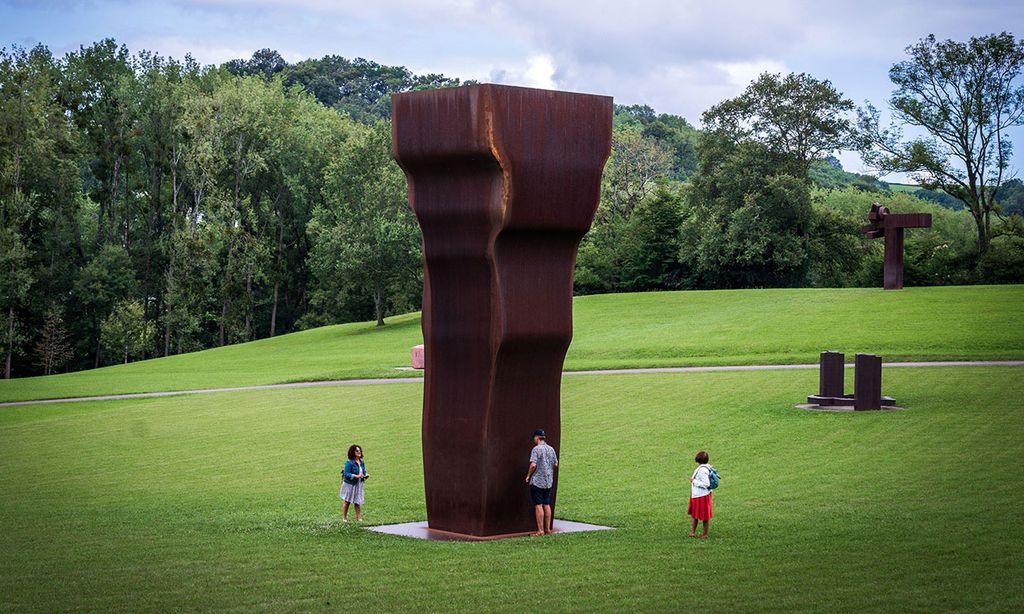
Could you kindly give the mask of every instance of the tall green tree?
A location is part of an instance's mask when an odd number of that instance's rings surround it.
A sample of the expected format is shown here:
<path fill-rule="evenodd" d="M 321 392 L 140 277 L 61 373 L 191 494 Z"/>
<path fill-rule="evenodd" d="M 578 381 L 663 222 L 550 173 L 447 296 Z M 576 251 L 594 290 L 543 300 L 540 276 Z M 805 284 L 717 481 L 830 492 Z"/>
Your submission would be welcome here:
<path fill-rule="evenodd" d="M 125 249 L 119 246 L 109 244 L 102 247 L 98 253 L 85 265 L 81 268 L 74 287 L 73 298 L 80 313 L 78 319 L 80 327 L 78 338 L 85 355 L 92 354 L 94 368 L 100 365 L 102 352 L 101 325 L 117 304 L 132 297 L 137 290 L 137 285 L 130 257 Z"/>
<path fill-rule="evenodd" d="M 183 119 L 191 144 L 187 151 L 188 165 L 196 184 L 205 184 L 202 208 L 205 220 L 219 228 L 220 252 L 220 291 L 219 344 L 252 339 L 256 287 L 266 279 L 266 268 L 270 246 L 262 227 L 266 217 L 265 209 L 269 204 L 257 187 L 263 180 L 280 141 L 274 137 L 281 128 L 284 94 L 279 83 L 271 83 L 252 77 L 233 79 L 226 75 L 213 76 L 214 88 L 209 95 L 198 96 L 190 100 Z"/>
<path fill-rule="evenodd" d="M 820 80 L 805 73 L 776 74 L 763 73 L 747 87 L 740 96 L 727 100 L 711 108 L 703 116 L 705 128 L 735 141 L 753 140 L 763 144 L 770 151 L 784 155 L 798 164 L 800 173 L 805 174 L 812 162 L 842 148 L 850 142 L 851 123 L 847 115 L 853 108 L 853 103 L 834 88 L 828 80 Z"/>
<path fill-rule="evenodd" d="M 702 115 L 706 131 L 698 145 L 698 170 L 692 181 L 688 214 L 683 226 L 681 260 L 693 270 L 697 284 L 707 287 L 750 287 L 803 285 L 808 273 L 808 241 L 814 215 L 811 205 L 809 170 L 811 163 L 842 147 L 850 139 L 849 122 L 845 115 L 853 105 L 828 83 L 806 74 L 777 75 L 766 73 L 754 80 L 741 95 L 714 106 Z"/>
<path fill-rule="evenodd" d="M 627 220 L 597 223 L 580 246 L 574 280 L 575 291 L 581 294 L 676 289 L 687 286 L 690 272 L 679 261 L 681 227 L 685 206 L 681 191 L 665 182 L 660 182 L 649 197 L 640 202 Z"/>
<path fill-rule="evenodd" d="M 324 205 L 316 208 L 309 229 L 313 242 L 309 265 L 317 282 L 313 299 L 314 305 L 323 313 L 333 308 L 332 304 L 355 293 L 367 293 L 372 297 L 373 313 L 379 326 L 383 326 L 388 307 L 408 306 L 411 301 L 418 303 L 421 286 L 421 242 L 418 226 L 408 205 L 405 176 L 391 157 L 390 125 L 386 122 L 379 122 L 353 141 L 340 158 L 328 166 Z"/>
<path fill-rule="evenodd" d="M 225 63 L 223 67 L 233 74 L 240 76 L 261 76 L 269 80 L 286 68 L 288 64 L 278 51 L 267 48 L 263 48 L 253 53 L 249 60 L 235 59 Z"/>
<path fill-rule="evenodd" d="M 971 38 L 966 42 L 950 40 L 938 41 L 933 34 L 906 49 L 909 58 L 894 65 L 888 73 L 895 89 L 888 103 L 895 122 L 924 130 L 928 137 L 904 139 L 899 126 L 881 127 L 878 111 L 869 104 L 859 112 L 858 142 L 863 158 L 882 173 L 907 172 L 926 188 L 939 189 L 962 201 L 970 212 L 977 230 L 978 249 L 984 255 L 993 236 L 992 216 L 999 213 L 997 194 L 1006 176 L 1012 149 L 1006 130 L 1024 123 L 1024 86 L 1016 84 L 1024 63 L 1024 41 L 1004 33 Z"/>
<path fill-rule="evenodd" d="M 73 357 L 74 353 L 69 340 L 60 307 L 54 306 L 47 313 L 35 347 L 37 365 L 41 367 L 44 375 L 50 375 L 65 366 Z"/>
<path fill-rule="evenodd" d="M 634 291 L 666 290 L 677 289 L 686 285 L 689 275 L 679 261 L 681 228 L 684 217 L 684 206 L 682 196 L 677 192 L 662 184 L 651 196 L 639 205 L 627 225 L 623 235 L 622 248 L 623 274 L 625 288 Z"/>
<path fill-rule="evenodd" d="M 860 231 L 863 224 L 863 216 L 856 216 L 815 204 L 807 244 L 809 269 L 806 281 L 809 285 L 817 287 L 847 287 L 856 285 L 858 273 L 866 254 L 877 248 L 872 242 L 865 245 L 865 241 Z"/>
<path fill-rule="evenodd" d="M 134 225 L 138 236 L 130 243 L 143 295 L 154 299 L 147 302 L 147 318 L 163 324 L 164 339 L 160 349 L 165 356 L 170 350 L 170 330 L 167 324 L 167 287 L 169 279 L 173 279 L 176 263 L 171 260 L 170 238 L 184 225 L 183 202 L 179 198 L 183 191 L 182 154 L 184 135 L 181 125 L 186 101 L 195 91 L 200 69 L 194 61 L 187 59 L 183 63 L 144 51 L 134 57 L 132 64 L 136 74 L 135 105 L 137 109 L 134 134 L 136 156 L 131 160 L 138 168 L 133 174 L 139 177 L 136 190 L 142 195 L 134 212 L 139 219 Z"/>
<path fill-rule="evenodd" d="M 132 174 L 131 159 L 135 138 L 134 74 L 128 49 L 111 39 L 105 39 L 67 55 L 62 76 L 60 94 L 62 104 L 80 131 L 86 155 L 84 169 L 87 173 L 87 195 L 99 205 L 95 242 L 97 246 L 111 241 L 127 247 L 131 213 L 127 208 L 133 192 L 128 187 Z"/>
<path fill-rule="evenodd" d="M 192 220 L 185 220 L 182 227 L 175 230 L 166 243 L 170 262 L 166 279 L 166 305 L 164 315 L 164 337 L 163 342 L 165 355 L 198 350 L 208 346 L 204 333 L 211 322 L 216 322 L 215 297 L 211 297 L 210 288 L 215 287 L 217 254 L 213 237 L 215 230 L 204 225 L 200 227 Z"/>
<path fill-rule="evenodd" d="M 673 163 L 671 151 L 665 145 L 650 137 L 646 137 L 637 125 L 625 125 L 613 130 L 612 151 L 603 176 L 602 197 L 598 212 L 599 223 L 617 219 L 626 220 L 634 210 L 653 189 L 657 181 L 667 177 L 671 171 Z"/>
<path fill-rule="evenodd" d="M 102 344 L 109 354 L 120 356 L 124 365 L 132 358 L 144 357 L 147 349 L 151 346 L 155 337 L 155 327 L 152 322 L 146 319 L 143 305 L 137 301 L 127 300 L 116 305 L 110 315 L 102 321 L 101 330 Z"/>
<path fill-rule="evenodd" d="M 305 307 L 299 299 L 307 294 L 310 281 L 307 261 L 310 245 L 307 229 L 313 210 L 325 203 L 326 170 L 329 163 L 341 155 L 347 142 L 356 131 L 355 124 L 347 117 L 323 106 L 311 96 L 294 87 L 287 91 L 287 118 L 277 136 L 282 141 L 272 162 L 273 184 L 268 189 L 272 203 L 267 231 L 273 239 L 273 256 L 269 271 L 272 286 L 270 299 L 269 336 L 274 336 L 280 329 L 279 324 L 283 317 L 287 326 L 293 326 Z"/>
<path fill-rule="evenodd" d="M 28 252 L 15 229 L 9 228 L 0 228 L 0 272 L 0 307 L 3 317 L 2 329 L 0 329 L 0 339 L 5 357 L 4 364 L 4 378 L 9 379 L 12 373 L 12 364 L 14 355 L 24 340 L 17 311 L 26 299 L 33 280 L 28 265 Z"/>
<path fill-rule="evenodd" d="M 812 218 L 809 182 L 795 171 L 787 173 L 786 168 L 801 167 L 800 162 L 767 148 L 764 144 L 749 139 L 736 144 L 722 135 L 705 135 L 698 148 L 698 169 L 690 193 L 690 206 L 683 224 L 680 259 L 693 272 L 695 284 L 701 287 L 724 288 L 795 286 L 803 284 L 808 263 L 807 244 Z"/>
<path fill-rule="evenodd" d="M 630 223 L 631 216 L 660 181 L 667 180 L 673 169 L 673 157 L 671 149 L 667 145 L 652 137 L 644 135 L 644 129 L 638 121 L 625 121 L 613 128 L 611 154 L 603 175 L 601 198 L 592 227 L 581 243 L 577 260 L 575 289 L 581 293 L 621 291 L 629 286 L 623 266 L 626 255 L 623 235 Z M 652 112 L 648 106 L 635 111 L 645 118 L 644 110 Z M 635 115 L 625 114 L 631 119 Z"/>

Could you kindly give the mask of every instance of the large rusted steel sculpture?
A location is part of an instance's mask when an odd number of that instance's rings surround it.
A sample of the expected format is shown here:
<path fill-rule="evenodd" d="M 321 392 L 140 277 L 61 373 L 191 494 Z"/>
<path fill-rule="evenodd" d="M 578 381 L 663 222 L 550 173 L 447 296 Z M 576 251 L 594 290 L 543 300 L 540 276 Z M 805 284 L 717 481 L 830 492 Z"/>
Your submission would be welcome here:
<path fill-rule="evenodd" d="M 854 395 L 845 394 L 844 376 L 845 362 L 843 353 L 830 351 L 820 353 L 819 394 L 807 396 L 808 405 L 825 408 L 846 407 L 851 406 L 856 410 L 873 410 L 895 406 L 895 399 L 881 395 L 882 366 L 881 357 L 869 354 L 856 354 L 854 367 L 855 371 Z"/>
<path fill-rule="evenodd" d="M 904 229 L 909 228 L 918 228 L 931 227 L 932 223 L 931 214 L 912 213 L 908 214 L 896 214 L 890 213 L 888 208 L 877 203 L 873 203 L 868 216 L 870 223 L 862 229 L 868 238 L 875 238 L 884 237 L 884 289 L 903 289 L 904 253 Z"/>
<path fill-rule="evenodd" d="M 425 384 L 422 433 L 428 527 L 480 538 L 529 532 L 536 525 L 524 480 L 534 429 L 545 428 L 549 443 L 560 450 L 560 380 L 564 357 L 571 339 L 572 276 L 578 243 L 590 226 L 598 202 L 601 173 L 610 151 L 612 99 L 607 97 L 494 85 L 403 93 L 392 97 L 393 154 L 408 178 L 411 205 L 423 231 Z"/>

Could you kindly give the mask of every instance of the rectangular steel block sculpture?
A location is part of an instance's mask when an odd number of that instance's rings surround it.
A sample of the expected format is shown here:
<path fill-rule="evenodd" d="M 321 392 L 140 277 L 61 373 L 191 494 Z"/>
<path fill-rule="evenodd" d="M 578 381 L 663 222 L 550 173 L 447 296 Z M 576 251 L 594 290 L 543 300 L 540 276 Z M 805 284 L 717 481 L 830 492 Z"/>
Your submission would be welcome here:
<path fill-rule="evenodd" d="M 882 408 L 881 382 L 882 376 L 882 362 L 880 356 L 868 354 L 857 354 L 855 360 L 855 377 L 854 410 L 876 410 Z"/>
<path fill-rule="evenodd" d="M 819 391 L 819 397 L 843 397 L 844 392 L 845 359 L 843 353 L 831 351 L 827 351 L 820 354 Z"/>
<path fill-rule="evenodd" d="M 422 435 L 427 513 L 429 528 L 480 537 L 525 533 L 536 528 L 525 480 L 534 429 L 546 429 L 548 442 L 560 452 L 560 387 L 562 364 L 572 336 L 572 278 L 578 242 L 588 230 L 598 204 L 602 169 L 610 153 L 612 98 L 487 84 L 398 94 L 392 97 L 393 153 L 408 179 L 410 204 L 422 229 L 424 270 L 423 330 L 426 354 Z"/>

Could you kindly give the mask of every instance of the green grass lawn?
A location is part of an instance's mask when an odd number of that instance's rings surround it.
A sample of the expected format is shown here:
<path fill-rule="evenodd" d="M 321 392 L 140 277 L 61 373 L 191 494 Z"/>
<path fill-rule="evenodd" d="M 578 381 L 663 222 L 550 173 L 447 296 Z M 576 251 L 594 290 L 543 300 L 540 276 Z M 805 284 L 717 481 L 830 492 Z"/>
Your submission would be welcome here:
<path fill-rule="evenodd" d="M 885 372 L 885 388 L 907 411 L 836 414 L 794 410 L 793 405 L 817 387 L 816 371 L 793 371 L 581 376 L 564 379 L 559 517 L 617 526 L 615 531 L 475 543 L 435 543 L 383 535 L 341 524 L 337 492 L 343 450 L 352 442 L 363 444 L 374 479 L 367 484 L 368 521 L 377 524 L 424 518 L 419 432 L 421 384 L 259 391 L 150 399 L 4 408 L 0 418 L 0 611 L 217 609 L 279 611 L 321 609 L 372 611 L 765 611 L 1021 611 L 1021 545 L 1024 541 L 1024 369 L 1016 367 L 896 368 Z M 685 510 L 693 452 L 706 447 L 724 480 L 716 495 L 711 541 L 687 540 Z"/>
<path fill-rule="evenodd" d="M 564 366 L 569 370 L 607 368 L 815 362 L 821 350 L 880 353 L 886 360 L 1024 359 L 1024 286 L 995 286 L 909 288 L 895 293 L 876 289 L 789 289 L 640 293 L 581 297 L 574 300 L 575 336 Z M 371 323 L 332 326 L 224 348 L 57 376 L 0 381 L 0 401 L 102 394 L 205 388 L 330 379 L 409 376 L 394 367 L 408 364 L 410 347 L 422 341 L 418 313 L 389 318 L 386 326 L 378 328 Z"/>

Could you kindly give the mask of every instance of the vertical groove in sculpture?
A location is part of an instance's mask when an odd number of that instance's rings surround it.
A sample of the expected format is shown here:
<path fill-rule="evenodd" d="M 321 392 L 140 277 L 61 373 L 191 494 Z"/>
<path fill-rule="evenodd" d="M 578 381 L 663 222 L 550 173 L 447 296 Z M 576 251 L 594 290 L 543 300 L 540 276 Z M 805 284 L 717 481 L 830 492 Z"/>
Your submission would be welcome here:
<path fill-rule="evenodd" d="M 562 363 L 572 335 L 571 307 L 572 275 L 578 243 L 590 226 L 599 196 L 601 172 L 610 150 L 611 98 L 495 85 L 484 85 L 401 94 L 393 97 L 393 152 L 409 180 L 410 202 L 423 232 L 424 274 L 423 324 L 426 358 L 423 425 L 424 469 L 429 527 L 481 537 L 528 532 L 534 525 L 525 476 L 533 429 L 546 428 L 550 444 L 560 448 L 559 398 Z"/>

